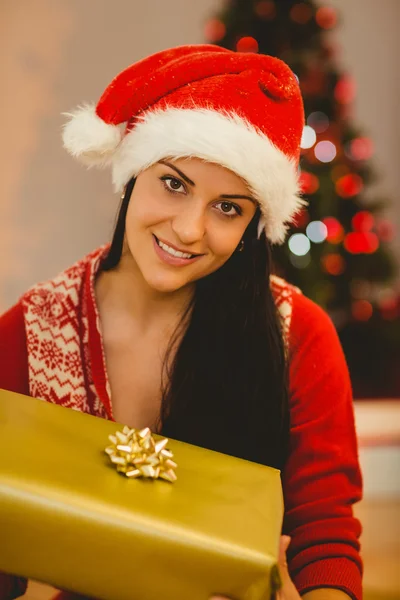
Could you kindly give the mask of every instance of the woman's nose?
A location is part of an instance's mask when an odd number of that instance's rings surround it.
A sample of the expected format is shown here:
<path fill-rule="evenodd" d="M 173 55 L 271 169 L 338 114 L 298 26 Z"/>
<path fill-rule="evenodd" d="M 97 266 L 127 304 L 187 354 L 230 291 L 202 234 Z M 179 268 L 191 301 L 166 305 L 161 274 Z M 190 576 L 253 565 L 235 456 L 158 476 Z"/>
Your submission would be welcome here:
<path fill-rule="evenodd" d="M 205 232 L 206 217 L 204 207 L 196 207 L 192 206 L 184 210 L 183 210 L 173 218 L 172 225 L 173 230 L 182 243 L 189 245 L 202 240 L 204 236 Z"/>

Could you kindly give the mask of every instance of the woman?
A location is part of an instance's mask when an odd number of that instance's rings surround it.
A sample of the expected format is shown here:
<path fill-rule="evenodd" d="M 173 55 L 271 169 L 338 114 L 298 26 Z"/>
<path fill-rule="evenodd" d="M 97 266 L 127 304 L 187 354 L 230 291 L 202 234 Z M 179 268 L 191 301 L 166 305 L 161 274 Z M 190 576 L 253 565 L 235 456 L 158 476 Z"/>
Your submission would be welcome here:
<path fill-rule="evenodd" d="M 207 45 L 179 47 L 150 56 L 120 73 L 106 89 L 96 108 L 86 106 L 71 114 L 64 131 L 64 144 L 70 153 L 90 165 L 111 165 L 115 187 L 124 193 L 111 246 L 99 249 L 51 281 L 33 287 L 0 321 L 0 387 L 141 428 L 147 426 L 170 437 L 282 469 L 285 510 L 280 560 L 284 585 L 280 596 L 286 600 L 361 598 L 360 524 L 352 515 L 352 504 L 360 499 L 361 489 L 350 384 L 347 369 L 334 328 L 326 315 L 296 289 L 271 275 L 270 244 L 282 243 L 287 227 L 303 204 L 298 194 L 298 165 L 304 117 L 298 82 L 288 67 L 276 58 L 253 54 L 242 54 Z M 24 583 L 3 575 L 3 598 L 13 598 L 24 592 Z"/>

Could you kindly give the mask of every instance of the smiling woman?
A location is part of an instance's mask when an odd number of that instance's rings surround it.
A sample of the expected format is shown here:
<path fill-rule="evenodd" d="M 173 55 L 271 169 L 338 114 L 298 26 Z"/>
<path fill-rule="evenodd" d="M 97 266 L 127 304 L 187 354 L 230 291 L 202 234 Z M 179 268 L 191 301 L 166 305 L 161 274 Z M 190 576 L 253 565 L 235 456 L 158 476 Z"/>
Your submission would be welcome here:
<path fill-rule="evenodd" d="M 169 437 L 281 469 L 285 506 L 280 566 L 283 579 L 282 599 L 295 600 L 307 592 L 315 598 L 324 596 L 361 598 L 360 524 L 352 514 L 352 504 L 361 497 L 361 479 L 357 456 L 350 382 L 338 339 L 328 317 L 298 290 L 272 275 L 271 244 L 283 242 L 286 230 L 303 203 L 299 196 L 298 169 L 304 114 L 297 80 L 286 64 L 269 56 L 235 53 L 213 46 L 186 46 L 161 52 L 127 68 L 112 81 L 95 107 L 86 106 L 70 114 L 63 135 L 65 148 L 87 165 L 111 166 L 115 187 L 123 196 L 112 240 L 51 281 L 34 286 L 0 320 L 0 387 L 140 428 L 148 427 Z M 0 575 L 0 600 L 10 600 L 23 590 L 24 582 Z"/>

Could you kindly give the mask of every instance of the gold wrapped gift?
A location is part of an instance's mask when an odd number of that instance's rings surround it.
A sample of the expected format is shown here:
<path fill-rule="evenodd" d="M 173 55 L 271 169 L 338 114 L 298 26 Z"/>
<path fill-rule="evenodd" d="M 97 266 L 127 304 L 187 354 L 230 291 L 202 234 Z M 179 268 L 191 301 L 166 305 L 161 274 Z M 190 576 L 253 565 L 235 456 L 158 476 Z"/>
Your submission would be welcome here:
<path fill-rule="evenodd" d="M 114 423 L 16 394 L 0 391 L 0 570 L 41 581 L 63 589 L 105 600 L 206 600 L 215 592 L 239 600 L 267 600 L 280 583 L 276 563 L 283 512 L 283 504 L 279 471 L 256 464 L 172 440 L 167 447 L 177 465 L 177 480 L 173 483 L 161 479 L 131 478 L 117 472 L 105 450 L 118 426 Z"/>

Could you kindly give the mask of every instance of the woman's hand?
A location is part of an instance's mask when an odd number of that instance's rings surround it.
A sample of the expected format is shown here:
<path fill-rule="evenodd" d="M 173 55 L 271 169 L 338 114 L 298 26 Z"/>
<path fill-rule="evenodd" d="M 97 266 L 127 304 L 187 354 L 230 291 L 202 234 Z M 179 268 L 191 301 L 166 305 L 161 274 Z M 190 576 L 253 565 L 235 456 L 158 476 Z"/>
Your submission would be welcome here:
<path fill-rule="evenodd" d="M 281 536 L 280 541 L 278 564 L 280 574 L 282 582 L 282 587 L 278 592 L 276 598 L 278 600 L 301 600 L 301 597 L 290 578 L 286 557 L 286 552 L 290 542 L 290 536 Z M 209 600 L 230 600 L 225 597 L 221 596 L 214 596 Z"/>

